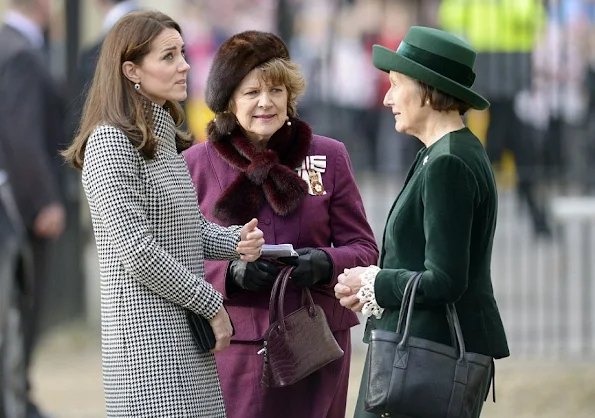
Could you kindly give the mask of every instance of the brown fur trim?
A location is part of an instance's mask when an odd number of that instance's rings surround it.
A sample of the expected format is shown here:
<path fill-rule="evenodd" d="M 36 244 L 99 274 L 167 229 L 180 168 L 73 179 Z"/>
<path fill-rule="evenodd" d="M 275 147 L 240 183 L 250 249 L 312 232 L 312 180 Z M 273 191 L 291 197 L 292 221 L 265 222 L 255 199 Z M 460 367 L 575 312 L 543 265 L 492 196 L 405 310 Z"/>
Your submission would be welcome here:
<path fill-rule="evenodd" d="M 275 213 L 281 216 L 285 216 L 297 209 L 302 200 L 307 194 L 308 186 L 295 171 L 302 163 L 309 151 L 312 139 L 311 129 L 305 122 L 295 119 L 290 126 L 285 125 L 272 136 L 264 150 L 258 148 L 237 129 L 232 134 L 225 137 L 218 136 L 215 129 L 209 129 L 209 139 L 218 153 L 227 163 L 241 172 L 222 194 L 215 204 L 214 215 L 222 221 L 235 224 L 245 223 L 256 216 L 264 200 L 268 202 Z"/>

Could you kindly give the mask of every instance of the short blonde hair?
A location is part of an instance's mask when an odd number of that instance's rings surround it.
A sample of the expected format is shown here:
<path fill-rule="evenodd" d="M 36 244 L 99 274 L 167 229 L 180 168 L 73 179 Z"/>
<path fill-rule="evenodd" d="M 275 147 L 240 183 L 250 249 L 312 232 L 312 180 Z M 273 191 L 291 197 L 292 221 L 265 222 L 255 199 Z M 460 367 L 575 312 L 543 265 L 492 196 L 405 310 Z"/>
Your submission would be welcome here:
<path fill-rule="evenodd" d="M 288 60 L 279 58 L 275 58 L 255 67 L 261 71 L 262 77 L 265 82 L 275 85 L 284 85 L 288 93 L 288 117 L 297 117 L 297 105 L 298 99 L 304 92 L 306 88 L 306 82 L 301 72 L 298 64 Z M 232 108 L 232 100 L 227 107 L 230 112 Z"/>

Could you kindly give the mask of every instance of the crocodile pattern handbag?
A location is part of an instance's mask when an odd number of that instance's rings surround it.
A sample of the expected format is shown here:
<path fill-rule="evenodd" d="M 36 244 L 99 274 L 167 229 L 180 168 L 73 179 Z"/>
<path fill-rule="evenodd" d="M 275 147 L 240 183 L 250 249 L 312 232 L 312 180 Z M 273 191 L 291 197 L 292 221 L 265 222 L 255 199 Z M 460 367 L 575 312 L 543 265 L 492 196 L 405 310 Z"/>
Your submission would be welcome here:
<path fill-rule="evenodd" d="M 314 304 L 309 288 L 302 288 L 302 303 L 300 308 L 286 316 L 283 309 L 284 305 L 284 297 L 287 285 L 294 267 L 289 266 L 282 269 L 277 278 L 272 290 L 269 309 L 270 325 L 265 335 L 263 352 L 264 356 L 263 372 L 261 382 L 265 387 L 283 387 L 291 385 L 311 374 L 333 361 L 342 357 L 344 353 L 333 336 L 322 308 Z"/>

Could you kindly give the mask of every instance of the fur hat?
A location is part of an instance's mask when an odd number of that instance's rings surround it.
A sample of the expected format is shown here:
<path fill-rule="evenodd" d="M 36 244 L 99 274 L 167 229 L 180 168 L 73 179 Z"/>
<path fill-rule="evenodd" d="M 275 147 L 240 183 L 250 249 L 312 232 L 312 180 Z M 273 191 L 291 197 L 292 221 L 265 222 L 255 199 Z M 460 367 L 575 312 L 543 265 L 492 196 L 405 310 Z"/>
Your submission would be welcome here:
<path fill-rule="evenodd" d="M 236 124 L 235 115 L 226 113 L 229 102 L 235 90 L 249 72 L 260 65 L 276 58 L 290 60 L 289 51 L 282 39 L 272 33 L 257 31 L 246 31 L 234 35 L 223 43 L 215 54 L 209 73 L 206 85 L 205 100 L 208 107 L 217 114 L 216 119 L 216 127 L 220 134 L 225 134 L 233 130 Z"/>

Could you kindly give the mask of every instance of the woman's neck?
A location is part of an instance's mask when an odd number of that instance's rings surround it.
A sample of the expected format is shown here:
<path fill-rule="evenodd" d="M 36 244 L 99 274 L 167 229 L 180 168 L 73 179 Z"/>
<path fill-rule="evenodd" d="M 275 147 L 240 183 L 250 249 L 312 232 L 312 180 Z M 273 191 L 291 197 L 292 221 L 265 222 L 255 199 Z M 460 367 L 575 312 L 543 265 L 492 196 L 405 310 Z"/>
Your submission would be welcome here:
<path fill-rule="evenodd" d="M 253 145 L 259 149 L 266 149 L 270 138 L 265 138 L 261 136 L 250 134 L 243 129 L 241 129 L 244 135 Z"/>
<path fill-rule="evenodd" d="M 443 112 L 437 111 L 432 113 L 418 133 L 414 134 L 426 147 L 429 147 L 447 134 L 464 128 L 465 126 L 460 115 L 457 111 L 453 111 Z"/>

